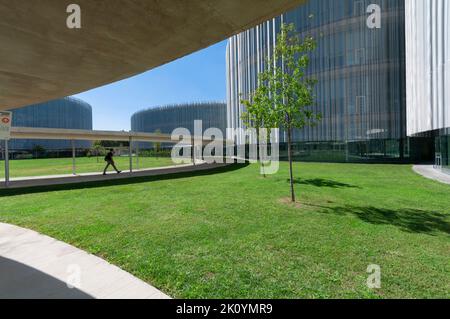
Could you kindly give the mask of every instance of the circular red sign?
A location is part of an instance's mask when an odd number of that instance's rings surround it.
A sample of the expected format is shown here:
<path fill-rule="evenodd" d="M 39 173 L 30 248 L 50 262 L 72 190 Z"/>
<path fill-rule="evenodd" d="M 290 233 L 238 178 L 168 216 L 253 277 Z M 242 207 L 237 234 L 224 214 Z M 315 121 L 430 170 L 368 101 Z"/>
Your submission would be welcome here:
<path fill-rule="evenodd" d="M 9 118 L 3 118 L 2 121 L 4 124 L 8 124 L 10 122 Z"/>

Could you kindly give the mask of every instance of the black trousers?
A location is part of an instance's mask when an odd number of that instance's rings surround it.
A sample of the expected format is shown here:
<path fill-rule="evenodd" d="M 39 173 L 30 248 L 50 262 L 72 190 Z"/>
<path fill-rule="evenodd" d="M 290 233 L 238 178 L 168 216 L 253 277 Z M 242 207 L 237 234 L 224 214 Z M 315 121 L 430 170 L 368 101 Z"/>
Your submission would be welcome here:
<path fill-rule="evenodd" d="M 114 168 L 116 172 L 120 172 L 119 171 L 115 165 L 114 161 L 110 160 L 112 161 L 107 161 L 107 164 L 105 168 L 103 173 L 105 174 L 107 170 L 110 165 Z"/>

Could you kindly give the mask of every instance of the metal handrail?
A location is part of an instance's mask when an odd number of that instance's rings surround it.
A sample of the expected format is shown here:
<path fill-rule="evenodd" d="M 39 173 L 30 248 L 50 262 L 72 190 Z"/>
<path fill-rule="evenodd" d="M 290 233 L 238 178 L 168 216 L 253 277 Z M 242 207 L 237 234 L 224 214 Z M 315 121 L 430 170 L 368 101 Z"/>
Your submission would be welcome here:
<path fill-rule="evenodd" d="M 434 168 L 437 169 L 441 169 L 442 167 L 442 154 L 440 153 L 436 153 L 435 156 L 435 163 Z"/>

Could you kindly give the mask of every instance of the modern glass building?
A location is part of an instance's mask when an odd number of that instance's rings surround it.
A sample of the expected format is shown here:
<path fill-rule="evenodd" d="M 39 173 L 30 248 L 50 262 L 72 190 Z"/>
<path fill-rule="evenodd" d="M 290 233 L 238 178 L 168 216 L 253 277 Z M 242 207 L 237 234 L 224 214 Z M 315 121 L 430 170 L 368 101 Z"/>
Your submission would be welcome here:
<path fill-rule="evenodd" d="M 316 89 L 316 104 L 311 107 L 323 116 L 317 127 L 294 131 L 294 154 L 297 159 L 306 160 L 341 161 L 395 161 L 415 160 L 432 156 L 432 148 L 427 137 L 412 139 L 407 137 L 406 123 L 405 52 L 405 0 L 314 0 L 307 3 L 283 15 L 233 37 L 229 41 L 227 51 L 227 121 L 229 128 L 244 127 L 241 117 L 244 107 L 239 101 L 243 98 L 247 98 L 257 85 L 257 76 L 260 71 L 264 70 L 267 56 L 271 55 L 282 23 L 294 23 L 301 36 L 313 35 L 318 45 L 311 57 L 311 62 L 306 76 L 319 80 Z M 367 21 L 370 14 L 366 11 L 370 4 L 378 4 L 381 8 L 381 28 L 368 28 Z M 281 154 L 283 154 L 283 144 L 286 140 L 284 132 L 280 131 Z M 245 143 L 244 137 L 238 136 L 236 142 L 240 144 Z"/>
<path fill-rule="evenodd" d="M 12 110 L 13 114 L 13 118 L 12 125 L 18 127 L 49 128 L 92 130 L 93 125 L 92 116 L 92 107 L 87 103 L 78 99 L 70 97 L 65 98 Z M 33 151 L 37 146 L 47 151 L 58 150 L 67 150 L 72 148 L 71 141 L 59 140 L 42 140 L 14 139 L 9 142 L 9 146 L 12 151 Z M 76 148 L 88 148 L 92 145 L 90 141 L 75 141 Z"/>
<path fill-rule="evenodd" d="M 170 105 L 152 108 L 140 111 L 132 115 L 131 120 L 131 130 L 134 132 L 145 132 L 152 133 L 159 132 L 167 134 L 171 134 L 175 128 L 186 128 L 194 135 L 194 120 L 202 120 L 203 132 L 210 128 L 219 128 L 225 136 L 227 124 L 226 119 L 226 104 L 222 102 L 206 102 L 204 103 L 197 103 L 174 105 Z M 150 147 L 151 143 L 140 143 L 140 147 Z"/>
<path fill-rule="evenodd" d="M 450 174 L 450 128 L 438 130 L 435 136 L 435 141 L 436 153 L 435 164 L 437 168 L 442 169 L 445 173 Z"/>
<path fill-rule="evenodd" d="M 435 164 L 444 171 L 450 173 L 450 50 L 450 0 L 407 0 L 406 5 L 406 51 L 407 57 L 406 61 L 407 113 L 407 120 L 408 136 L 430 136 L 435 138 Z"/>

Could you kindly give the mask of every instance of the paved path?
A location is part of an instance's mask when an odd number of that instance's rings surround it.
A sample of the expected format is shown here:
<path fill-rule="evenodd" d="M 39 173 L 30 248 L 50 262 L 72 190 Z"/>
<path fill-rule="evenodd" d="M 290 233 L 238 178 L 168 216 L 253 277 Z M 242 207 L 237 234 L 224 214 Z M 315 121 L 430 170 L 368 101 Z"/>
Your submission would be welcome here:
<path fill-rule="evenodd" d="M 136 170 L 131 173 L 128 171 L 124 171 L 120 174 L 112 172 L 105 176 L 100 173 L 86 173 L 75 175 L 54 175 L 48 176 L 26 177 L 11 179 L 8 188 L 18 188 L 55 185 L 69 184 L 113 180 L 123 179 L 135 177 L 155 176 L 185 172 L 191 172 L 212 169 L 229 165 L 231 164 L 207 164 L 203 162 L 200 162 L 195 165 L 190 164 L 178 165 L 145 169 L 140 170 Z M 0 189 L 5 188 L 4 179 L 0 179 Z"/>
<path fill-rule="evenodd" d="M 448 174 L 444 173 L 439 170 L 434 168 L 433 165 L 415 165 L 414 167 L 413 165 L 413 170 L 417 173 L 427 178 L 432 179 L 439 182 L 447 184 L 450 184 L 450 174 Z"/>
<path fill-rule="evenodd" d="M 170 298 L 155 288 L 140 280 L 128 273 L 102 259 L 62 242 L 30 230 L 11 225 L 0 223 L 0 298 L 37 298 L 42 299 L 65 298 L 78 298 L 151 299 L 165 299 Z M 67 283 L 74 285 L 79 288 L 68 288 Z"/>

